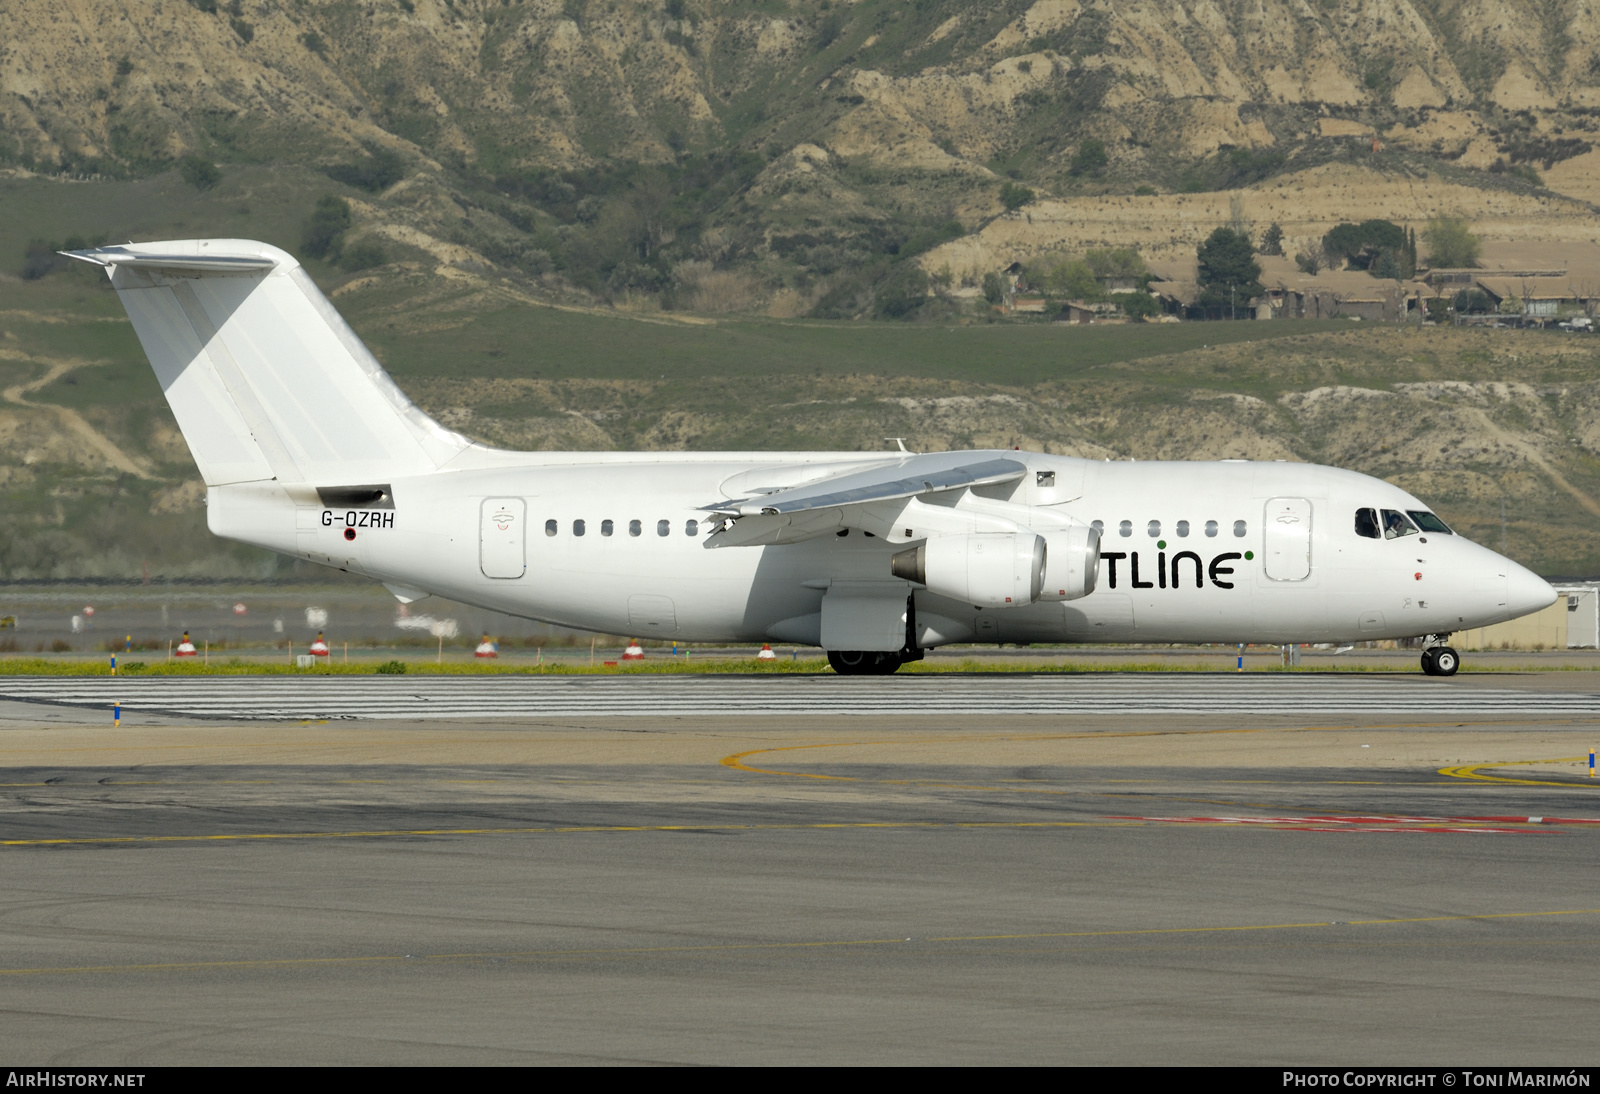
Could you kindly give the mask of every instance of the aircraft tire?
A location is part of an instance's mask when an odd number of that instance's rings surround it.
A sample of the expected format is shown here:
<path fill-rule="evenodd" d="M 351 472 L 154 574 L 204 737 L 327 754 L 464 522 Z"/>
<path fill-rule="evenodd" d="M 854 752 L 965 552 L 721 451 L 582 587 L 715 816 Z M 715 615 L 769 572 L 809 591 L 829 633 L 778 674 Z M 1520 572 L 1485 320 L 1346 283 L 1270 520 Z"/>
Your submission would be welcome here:
<path fill-rule="evenodd" d="M 1438 674 L 1434 659 L 1436 648 L 1431 647 L 1423 650 L 1421 656 L 1421 668 L 1425 675 L 1433 676 Z"/>
<path fill-rule="evenodd" d="M 1433 657 L 1434 675 L 1449 677 L 1455 675 L 1459 668 L 1460 662 L 1459 654 L 1451 647 L 1437 647 L 1432 651 Z"/>
<path fill-rule="evenodd" d="M 887 675 L 896 672 L 902 663 L 899 653 L 870 651 L 828 651 L 827 655 L 830 665 L 838 675 Z"/>

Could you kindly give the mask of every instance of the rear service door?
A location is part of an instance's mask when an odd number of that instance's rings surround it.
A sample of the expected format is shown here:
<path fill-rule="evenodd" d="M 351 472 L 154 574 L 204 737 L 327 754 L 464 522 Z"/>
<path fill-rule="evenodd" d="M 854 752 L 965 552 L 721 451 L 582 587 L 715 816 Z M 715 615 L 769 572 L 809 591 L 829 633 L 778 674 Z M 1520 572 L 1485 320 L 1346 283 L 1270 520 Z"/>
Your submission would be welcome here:
<path fill-rule="evenodd" d="M 525 540 L 526 506 L 523 498 L 490 498 L 484 500 L 481 507 L 480 530 L 480 563 L 483 574 L 489 578 L 506 579 L 521 578 L 525 572 Z"/>
<path fill-rule="evenodd" d="M 1312 505 L 1309 500 L 1301 498 L 1273 498 L 1266 503 L 1264 517 L 1264 562 L 1266 575 L 1274 581 L 1300 581 L 1308 577 L 1311 570 Z"/>

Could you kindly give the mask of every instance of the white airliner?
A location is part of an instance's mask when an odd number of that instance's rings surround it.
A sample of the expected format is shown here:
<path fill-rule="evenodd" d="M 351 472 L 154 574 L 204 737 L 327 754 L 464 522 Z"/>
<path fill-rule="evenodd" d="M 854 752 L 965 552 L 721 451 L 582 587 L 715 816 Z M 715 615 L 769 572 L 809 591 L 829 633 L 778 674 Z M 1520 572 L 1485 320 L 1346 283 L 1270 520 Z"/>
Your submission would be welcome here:
<path fill-rule="evenodd" d="M 108 270 L 203 477 L 213 534 L 377 579 L 404 603 L 432 594 L 565 627 L 690 641 L 783 642 L 821 646 L 839 673 L 886 673 L 942 644 L 980 642 L 1301 643 L 1428 637 L 1421 667 L 1432 675 L 1453 675 L 1460 657 L 1444 643 L 1451 632 L 1511 619 L 1552 604 L 1555 590 L 1524 567 L 1455 534 L 1422 502 L 1389 483 L 1345 470 L 1284 462 L 1103 462 L 1017 451 L 903 452 L 544 453 L 494 450 L 442 427 L 412 404 L 290 254 L 259 242 L 221 239 L 128 244 L 71 253 Z"/>

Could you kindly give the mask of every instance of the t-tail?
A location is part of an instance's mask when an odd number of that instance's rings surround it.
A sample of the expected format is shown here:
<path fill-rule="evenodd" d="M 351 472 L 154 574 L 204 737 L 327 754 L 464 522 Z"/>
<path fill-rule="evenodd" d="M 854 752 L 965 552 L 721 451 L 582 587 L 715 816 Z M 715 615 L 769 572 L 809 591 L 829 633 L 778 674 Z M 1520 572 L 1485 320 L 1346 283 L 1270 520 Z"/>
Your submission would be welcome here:
<path fill-rule="evenodd" d="M 294 495 L 306 489 L 347 490 L 437 471 L 470 447 L 472 442 L 440 426 L 411 403 L 292 256 L 270 245 L 246 240 L 216 239 L 155 242 L 68 252 L 71 257 L 106 267 L 208 488 L 275 481 Z"/>

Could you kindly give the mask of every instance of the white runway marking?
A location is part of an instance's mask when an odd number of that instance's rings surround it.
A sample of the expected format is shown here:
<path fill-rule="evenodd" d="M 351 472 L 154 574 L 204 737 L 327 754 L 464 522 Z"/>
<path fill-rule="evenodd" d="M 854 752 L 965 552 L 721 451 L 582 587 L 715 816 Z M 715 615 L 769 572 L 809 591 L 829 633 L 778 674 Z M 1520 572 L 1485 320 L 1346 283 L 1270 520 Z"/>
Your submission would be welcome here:
<path fill-rule="evenodd" d="M 1436 680 L 1261 675 L 1132 674 L 1076 676 L 916 676 L 845 678 L 830 676 L 523 676 L 401 677 L 319 676 L 84 678 L 13 678 L 0 681 L 0 698 L 109 709 L 114 702 L 129 710 L 229 719 L 364 719 L 509 718 L 555 716 L 651 716 L 1035 714 L 1268 714 L 1364 713 L 1383 716 L 1546 715 L 1600 717 L 1600 695 L 1452 686 Z"/>

